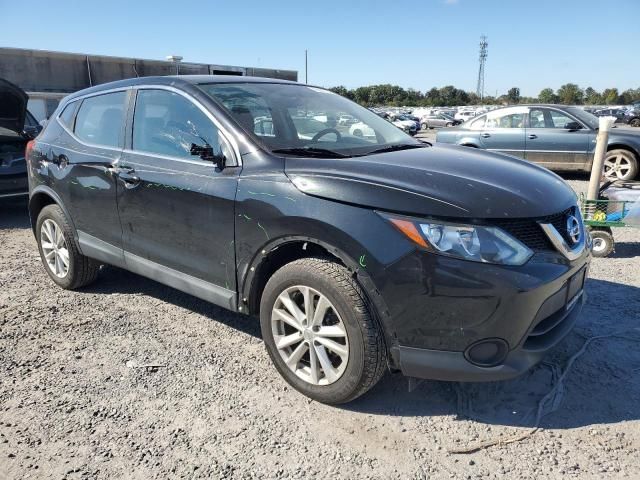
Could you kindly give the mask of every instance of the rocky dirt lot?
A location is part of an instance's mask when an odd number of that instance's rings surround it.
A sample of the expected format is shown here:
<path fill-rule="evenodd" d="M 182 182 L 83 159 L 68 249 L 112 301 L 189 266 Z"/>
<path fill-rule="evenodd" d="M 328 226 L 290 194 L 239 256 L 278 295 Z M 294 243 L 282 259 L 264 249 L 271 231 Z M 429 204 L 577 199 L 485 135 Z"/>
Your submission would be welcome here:
<path fill-rule="evenodd" d="M 409 394 L 405 378 L 388 374 L 371 392 L 347 406 L 331 407 L 313 402 L 290 389 L 271 366 L 255 320 L 226 311 L 136 275 L 106 267 L 95 285 L 74 293 L 56 288 L 42 268 L 23 204 L 0 206 L 0 478 L 14 479 L 37 478 L 351 478 L 640 478 L 640 330 L 640 282 L 640 230 L 617 229 L 618 252 L 610 258 L 593 260 L 587 287 L 588 302 L 578 326 L 544 363 L 520 379 L 503 383 L 471 384 L 424 382 Z M 451 454 L 449 450 L 525 433 L 535 422 L 538 403 L 547 395 L 540 430 L 518 442 L 497 445 L 468 454 Z M 558 385 L 571 357 L 579 351 L 589 336 L 618 334 L 591 342 Z M 584 177 L 572 178 L 573 188 L 586 189 Z"/>

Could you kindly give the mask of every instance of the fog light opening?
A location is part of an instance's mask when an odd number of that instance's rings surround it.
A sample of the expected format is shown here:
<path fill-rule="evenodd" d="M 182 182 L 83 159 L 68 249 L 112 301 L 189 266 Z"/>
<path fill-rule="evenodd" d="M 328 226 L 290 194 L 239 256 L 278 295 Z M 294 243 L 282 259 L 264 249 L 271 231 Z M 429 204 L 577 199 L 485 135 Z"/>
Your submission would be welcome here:
<path fill-rule="evenodd" d="M 468 347 L 465 353 L 465 357 L 467 360 L 475 365 L 482 367 L 493 367 L 503 362 L 508 352 L 508 347 L 507 342 L 502 339 L 496 338 L 479 341 Z"/>

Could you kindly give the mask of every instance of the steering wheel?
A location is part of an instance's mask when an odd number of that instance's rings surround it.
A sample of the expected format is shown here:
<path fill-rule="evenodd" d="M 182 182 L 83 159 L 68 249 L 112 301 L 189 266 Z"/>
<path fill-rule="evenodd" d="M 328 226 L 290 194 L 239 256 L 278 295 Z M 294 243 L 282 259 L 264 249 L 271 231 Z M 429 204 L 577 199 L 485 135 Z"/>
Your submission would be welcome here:
<path fill-rule="evenodd" d="M 342 136 L 340 132 L 334 128 L 326 128 L 316 133 L 311 140 L 312 143 L 315 143 L 319 141 L 319 139 L 326 135 L 330 133 L 334 133 L 336 136 L 336 142 L 339 142 L 342 138 Z"/>

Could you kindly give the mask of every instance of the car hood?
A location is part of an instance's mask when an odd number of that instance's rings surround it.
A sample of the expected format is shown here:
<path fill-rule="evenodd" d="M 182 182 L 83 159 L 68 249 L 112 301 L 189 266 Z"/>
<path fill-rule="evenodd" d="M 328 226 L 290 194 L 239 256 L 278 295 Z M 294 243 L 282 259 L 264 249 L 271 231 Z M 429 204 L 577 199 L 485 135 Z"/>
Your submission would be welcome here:
<path fill-rule="evenodd" d="M 285 172 L 297 188 L 307 194 L 340 202 L 411 215 L 477 219 L 539 217 L 559 213 L 577 202 L 573 191 L 560 177 L 545 169 L 515 158 L 464 147 L 448 146 L 429 147 L 344 159 L 298 158 L 286 158 Z"/>
<path fill-rule="evenodd" d="M 0 128 L 4 128 L 12 131 L 18 133 L 22 132 L 24 127 L 27 105 L 28 97 L 24 91 L 17 86 L 3 79 L 0 79 Z"/>

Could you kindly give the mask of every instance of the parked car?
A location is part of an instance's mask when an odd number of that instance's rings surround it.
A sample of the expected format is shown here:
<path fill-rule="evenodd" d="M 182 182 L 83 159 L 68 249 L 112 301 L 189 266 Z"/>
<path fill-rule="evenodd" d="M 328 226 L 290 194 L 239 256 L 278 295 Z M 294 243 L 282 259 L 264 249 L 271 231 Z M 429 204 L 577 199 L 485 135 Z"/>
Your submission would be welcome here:
<path fill-rule="evenodd" d="M 420 119 L 421 129 L 430 129 L 444 127 L 449 127 L 460 124 L 461 122 L 443 114 L 435 114 L 431 115 L 425 115 Z"/>
<path fill-rule="evenodd" d="M 338 119 L 338 124 L 341 125 L 351 125 L 358 122 L 358 119 L 357 119 L 350 115 L 340 115 Z"/>
<path fill-rule="evenodd" d="M 25 157 L 25 148 L 28 140 L 36 136 L 42 128 L 26 109 L 28 98 L 25 92 L 15 85 L 3 79 L 0 79 L 0 199 L 12 197 L 24 196 L 28 194 L 28 184 Z"/>
<path fill-rule="evenodd" d="M 519 157 L 557 171 L 591 171 L 595 142 L 599 119 L 593 115 L 577 107 L 553 105 L 527 105 L 494 110 L 459 126 L 439 131 L 437 135 L 437 142 L 448 143 L 500 152 Z M 625 180 L 634 179 L 638 174 L 640 151 L 640 133 L 616 128 L 610 132 L 608 146 L 605 161 L 604 172 L 607 178 Z"/>
<path fill-rule="evenodd" d="M 598 117 L 615 117 L 616 119 L 615 123 L 624 123 L 625 110 L 620 108 L 607 108 L 605 109 L 599 109 L 594 111 L 593 114 Z"/>
<path fill-rule="evenodd" d="M 57 286 L 75 290 L 96 280 L 101 263 L 124 268 L 236 312 L 259 317 L 264 344 L 277 370 L 291 386 L 319 402 L 336 403 L 351 401 L 375 385 L 387 368 L 414 377 L 461 381 L 492 381 L 518 376 L 540 361 L 571 329 L 581 310 L 590 247 L 572 188 L 549 171 L 514 158 L 484 152 L 420 143 L 359 105 L 326 90 L 282 80 L 224 76 L 140 77 L 101 85 L 67 96 L 41 134 L 26 147 L 30 176 L 29 214 L 45 271 Z M 329 119 L 344 111 L 363 121 L 377 134 L 371 140 L 341 133 L 334 128 L 323 128 L 310 139 L 298 135 L 291 113 L 305 110 L 325 112 Z M 257 117 L 267 109 L 272 115 L 274 129 L 264 136 L 255 130 Z"/>
<path fill-rule="evenodd" d="M 390 118 L 390 122 L 407 133 L 413 136 L 419 131 L 420 127 L 418 122 L 404 115 L 392 115 Z"/>
<path fill-rule="evenodd" d="M 634 109 L 628 109 L 624 110 L 623 114 L 620 120 L 620 124 L 621 123 L 627 124 L 633 127 L 640 127 L 640 107 Z"/>
<path fill-rule="evenodd" d="M 359 137 L 374 138 L 375 136 L 375 130 L 363 122 L 359 122 L 350 126 L 349 134 L 355 136 Z"/>
<path fill-rule="evenodd" d="M 455 114 L 454 117 L 457 120 L 461 120 L 459 121 L 464 122 L 470 119 L 475 117 L 476 115 L 475 111 L 460 111 Z"/>

